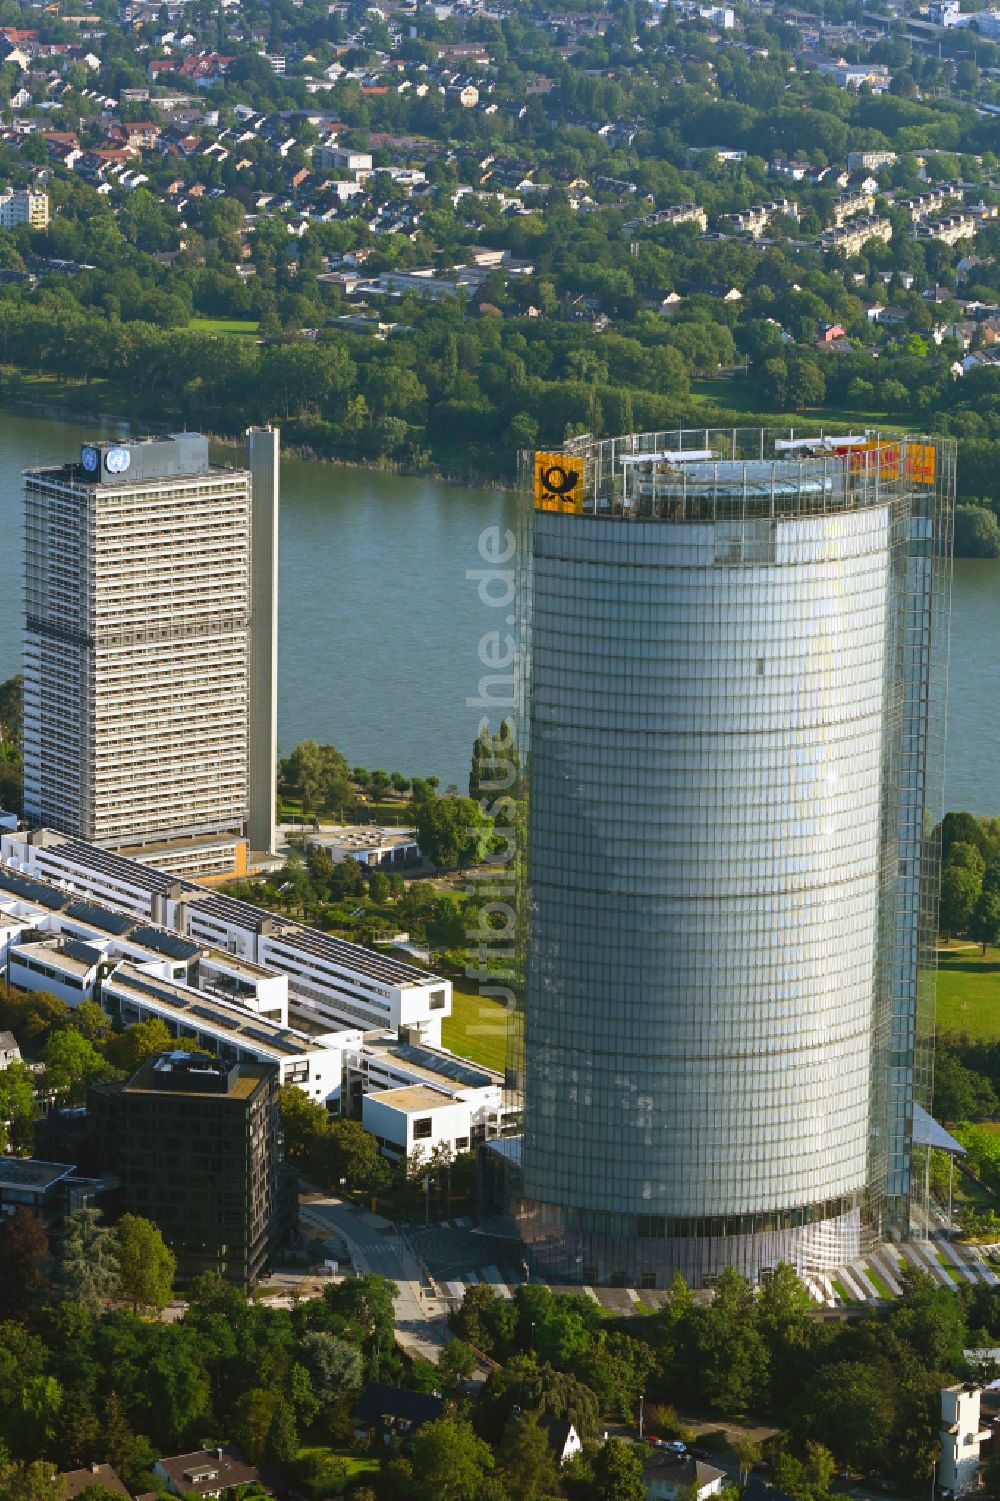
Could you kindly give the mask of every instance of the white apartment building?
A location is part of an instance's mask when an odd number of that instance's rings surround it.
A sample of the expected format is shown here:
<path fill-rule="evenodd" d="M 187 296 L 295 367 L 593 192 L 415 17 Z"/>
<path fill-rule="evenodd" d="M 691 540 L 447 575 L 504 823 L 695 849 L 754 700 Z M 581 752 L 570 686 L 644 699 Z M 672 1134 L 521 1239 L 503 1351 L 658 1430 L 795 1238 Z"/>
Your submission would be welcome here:
<path fill-rule="evenodd" d="M 194 943 L 287 977 L 289 1008 L 299 1026 L 308 1018 L 314 1031 L 355 1028 L 378 1033 L 410 1031 L 430 1046 L 440 1046 L 442 1020 L 451 1013 L 452 982 L 389 955 L 375 952 L 166 873 L 151 865 L 50 830 L 0 834 L 0 881 L 27 877 L 36 893 L 47 888 L 49 905 L 79 897 L 160 926 Z"/>
<path fill-rule="evenodd" d="M 874 207 L 875 199 L 873 193 L 862 191 L 839 194 L 833 201 L 831 207 L 834 225 L 839 227 L 849 220 L 858 216 L 871 214 Z"/>
<path fill-rule="evenodd" d="M 973 238 L 977 231 L 977 221 L 971 214 L 961 211 L 947 215 L 935 220 L 927 219 L 915 225 L 912 236 L 916 239 L 933 239 L 948 245 L 954 245 L 964 239 Z"/>
<path fill-rule="evenodd" d="M 44 228 L 48 225 L 50 217 L 50 207 L 48 194 L 30 189 L 8 189 L 0 193 L 0 229 L 12 229 L 23 224 L 28 224 L 33 228 Z"/>
<path fill-rule="evenodd" d="M 78 462 L 26 472 L 25 488 L 24 806 L 28 819 L 113 848 L 153 845 L 242 831 L 248 810 L 248 670 L 250 603 L 251 484 L 249 472 L 210 464 L 206 437 L 188 433 L 134 442 L 84 444 Z"/>
<path fill-rule="evenodd" d="M 938 1483 L 942 1490 L 956 1497 L 976 1486 L 979 1480 L 981 1442 L 991 1437 L 990 1429 L 983 1429 L 980 1418 L 981 1389 L 973 1384 L 957 1384 L 941 1390 L 941 1443 L 938 1473 Z"/>
<path fill-rule="evenodd" d="M 847 168 L 851 174 L 862 171 L 876 173 L 886 167 L 894 165 L 898 155 L 893 150 L 870 150 L 864 151 L 849 152 L 847 158 Z"/>
<path fill-rule="evenodd" d="M 848 255 L 858 254 L 867 242 L 877 238 L 887 242 L 892 239 L 892 225 L 888 218 L 881 216 L 867 216 L 849 220 L 845 224 L 825 229 L 814 243 L 815 248 L 826 251 L 836 250 Z"/>

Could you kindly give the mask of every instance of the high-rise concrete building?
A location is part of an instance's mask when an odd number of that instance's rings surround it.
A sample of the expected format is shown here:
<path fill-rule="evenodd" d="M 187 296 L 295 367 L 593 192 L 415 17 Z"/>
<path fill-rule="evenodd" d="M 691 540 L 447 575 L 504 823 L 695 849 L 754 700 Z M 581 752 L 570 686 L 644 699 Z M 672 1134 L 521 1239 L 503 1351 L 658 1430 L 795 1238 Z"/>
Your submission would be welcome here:
<path fill-rule="evenodd" d="M 179 872 L 211 874 L 238 868 L 248 808 L 248 668 L 251 612 L 251 475 L 245 470 L 210 464 L 206 437 L 188 433 L 139 441 L 87 443 L 77 462 L 27 472 L 25 493 L 24 806 L 27 818 L 109 848 L 137 850 Z"/>
<path fill-rule="evenodd" d="M 952 440 L 863 437 L 824 440 L 729 429 L 634 436 L 535 456 L 535 505 L 530 508 L 527 717 L 530 788 L 528 947 L 524 1035 L 525 1128 L 517 1207 L 523 1237 L 541 1268 L 592 1283 L 663 1287 L 677 1270 L 699 1284 L 732 1263 L 754 1278 L 781 1258 L 817 1271 L 842 1265 L 882 1237 L 907 1233 L 914 1108 L 930 1105 L 934 972 L 924 967 L 936 911 L 941 747 L 956 449 Z"/>
<path fill-rule="evenodd" d="M 252 517 L 251 610 L 249 690 L 250 740 L 249 745 L 249 808 L 247 832 L 251 850 L 267 852 L 275 848 L 277 828 L 276 789 L 277 759 L 278 570 L 280 503 L 280 429 L 272 426 L 247 430 L 247 462 L 252 481 Z"/>

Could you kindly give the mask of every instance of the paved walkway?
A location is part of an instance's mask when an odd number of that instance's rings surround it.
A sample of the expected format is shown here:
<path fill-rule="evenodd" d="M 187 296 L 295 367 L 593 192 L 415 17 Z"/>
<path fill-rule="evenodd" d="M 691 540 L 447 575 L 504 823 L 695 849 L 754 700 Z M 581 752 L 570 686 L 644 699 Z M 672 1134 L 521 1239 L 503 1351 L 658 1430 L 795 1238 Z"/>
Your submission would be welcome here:
<path fill-rule="evenodd" d="M 300 1203 L 300 1220 L 318 1231 L 333 1231 L 347 1244 L 356 1274 L 376 1273 L 393 1281 L 399 1289 L 396 1301 L 396 1331 L 398 1340 L 410 1353 L 435 1362 L 449 1336 L 447 1321 L 448 1303 L 435 1295 L 408 1240 L 390 1222 L 379 1216 L 333 1198 L 311 1197 Z"/>

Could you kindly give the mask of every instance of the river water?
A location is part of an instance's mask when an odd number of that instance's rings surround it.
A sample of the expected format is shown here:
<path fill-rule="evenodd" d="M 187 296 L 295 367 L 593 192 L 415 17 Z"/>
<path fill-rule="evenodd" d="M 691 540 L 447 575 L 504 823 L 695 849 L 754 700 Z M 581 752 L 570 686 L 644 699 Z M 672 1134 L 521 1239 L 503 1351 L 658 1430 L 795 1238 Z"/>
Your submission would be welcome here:
<path fill-rule="evenodd" d="M 479 554 L 480 539 L 488 527 L 513 525 L 513 499 L 505 494 L 304 461 L 282 462 L 279 735 L 283 753 L 305 737 L 336 745 L 352 763 L 413 775 L 432 775 L 465 789 L 471 748 L 481 710 L 469 704 L 485 671 L 477 650 L 485 632 L 506 629 L 504 609 L 482 603 L 472 571 L 486 567 Z M 1000 815 L 1000 562 L 964 560 L 956 563 L 953 594 L 946 806 Z M 0 412 L 0 597 L 0 680 L 20 670 L 21 554 L 21 469 L 61 461 L 77 453 L 83 437 L 99 435 L 95 427 Z"/>

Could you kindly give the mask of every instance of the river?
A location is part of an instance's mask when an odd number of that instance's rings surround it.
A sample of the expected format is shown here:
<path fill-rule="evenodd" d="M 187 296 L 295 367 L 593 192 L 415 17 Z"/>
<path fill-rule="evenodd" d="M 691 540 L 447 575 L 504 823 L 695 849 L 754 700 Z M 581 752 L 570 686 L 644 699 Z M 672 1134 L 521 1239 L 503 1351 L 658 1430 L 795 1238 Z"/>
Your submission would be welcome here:
<path fill-rule="evenodd" d="M 279 735 L 284 753 L 305 737 L 336 745 L 352 763 L 413 775 L 435 775 L 464 789 L 479 710 L 468 705 L 484 672 L 476 651 L 484 632 L 505 628 L 503 611 L 483 604 L 467 572 L 482 569 L 478 542 L 485 528 L 513 524 L 513 499 L 498 492 L 460 488 L 430 480 L 286 459 L 282 467 Z M 1000 563 L 962 560 L 954 567 L 946 806 L 1000 815 L 997 756 L 1000 745 Z M 21 554 L 21 469 L 61 461 L 77 453 L 82 437 L 96 432 L 64 421 L 0 413 L 0 590 L 9 607 L 0 614 L 0 680 L 20 670 Z"/>

